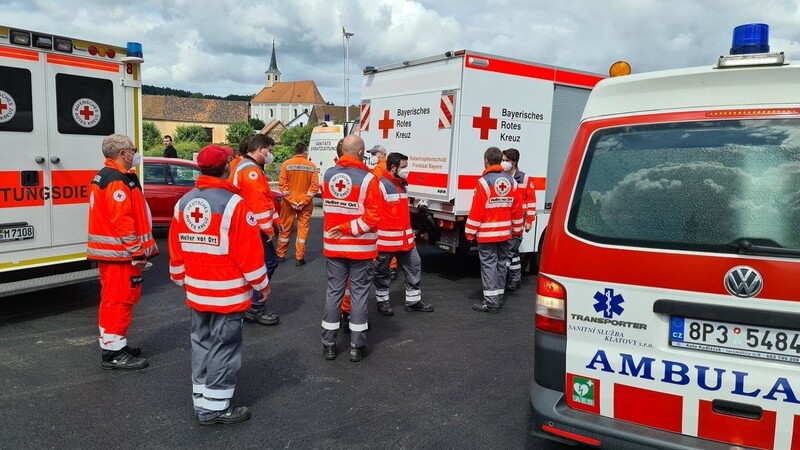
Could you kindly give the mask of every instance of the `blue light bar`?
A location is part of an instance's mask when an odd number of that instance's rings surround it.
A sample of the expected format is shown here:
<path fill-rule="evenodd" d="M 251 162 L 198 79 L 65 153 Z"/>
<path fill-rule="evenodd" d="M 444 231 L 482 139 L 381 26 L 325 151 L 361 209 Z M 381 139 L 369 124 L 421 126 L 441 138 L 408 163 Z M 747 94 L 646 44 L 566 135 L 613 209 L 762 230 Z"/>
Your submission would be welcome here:
<path fill-rule="evenodd" d="M 752 23 L 738 26 L 734 28 L 732 44 L 730 51 L 730 55 L 762 53 L 768 53 L 770 49 L 769 44 L 769 25 L 761 23 Z"/>
<path fill-rule="evenodd" d="M 132 57 L 143 58 L 142 47 L 142 43 L 132 42 L 127 42 L 127 48 L 126 52 L 128 57 Z"/>

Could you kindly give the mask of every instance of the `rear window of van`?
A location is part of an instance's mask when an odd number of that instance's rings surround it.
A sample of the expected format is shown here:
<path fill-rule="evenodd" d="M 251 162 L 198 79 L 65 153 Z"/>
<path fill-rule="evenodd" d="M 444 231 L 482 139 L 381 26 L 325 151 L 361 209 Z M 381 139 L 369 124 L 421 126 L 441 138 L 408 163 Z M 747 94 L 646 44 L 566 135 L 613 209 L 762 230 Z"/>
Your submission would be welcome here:
<path fill-rule="evenodd" d="M 754 244 L 800 249 L 800 119 L 782 119 L 778 120 L 743 120 L 656 124 L 605 129 L 596 132 L 590 140 L 573 199 L 568 224 L 569 231 L 575 235 L 597 243 L 656 248 L 737 253 L 739 241 L 748 240 Z"/>

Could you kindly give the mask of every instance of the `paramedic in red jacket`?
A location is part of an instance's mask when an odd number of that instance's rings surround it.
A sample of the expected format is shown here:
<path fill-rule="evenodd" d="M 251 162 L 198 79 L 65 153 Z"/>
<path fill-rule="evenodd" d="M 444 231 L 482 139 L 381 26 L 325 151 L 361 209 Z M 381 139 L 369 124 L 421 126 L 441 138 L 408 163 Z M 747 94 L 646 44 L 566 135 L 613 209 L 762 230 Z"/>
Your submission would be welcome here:
<path fill-rule="evenodd" d="M 229 152 L 221 146 L 210 145 L 201 150 L 197 159 L 201 172 L 194 189 L 183 196 L 177 204 L 169 231 L 170 277 L 175 283 L 185 288 L 187 305 L 191 308 L 191 323 L 193 402 L 196 415 L 201 425 L 237 423 L 248 419 L 251 415 L 247 407 L 235 407 L 231 404 L 241 363 L 242 327 L 245 312 L 251 305 L 251 294 L 255 291 L 261 304 L 265 302 L 270 291 L 260 234 L 259 221 L 232 184 L 226 181 L 230 171 L 228 163 Z"/>
<path fill-rule="evenodd" d="M 102 151 L 106 159 L 103 167 L 96 175 L 90 186 L 88 228 L 87 258 L 98 263 L 101 287 L 101 297 L 99 311 L 99 344 L 102 350 L 101 367 L 105 369 L 141 369 L 147 367 L 148 360 L 136 357 L 141 353 L 140 348 L 128 346 L 127 333 L 132 317 L 132 309 L 141 296 L 142 271 L 148 260 L 158 254 L 139 180 L 135 173 L 129 173 L 131 169 L 140 166 L 141 156 L 128 136 L 113 134 L 102 140 Z"/>
<path fill-rule="evenodd" d="M 526 233 L 530 231 L 536 216 L 536 201 L 535 186 L 532 178 L 517 168 L 520 156 L 519 150 L 512 148 L 503 151 L 503 158 L 501 164 L 505 172 L 514 178 L 518 185 L 518 195 L 521 199 L 524 221 L 524 229 Z M 506 290 L 510 291 L 514 291 L 520 288 L 521 280 L 521 262 L 519 248 L 522 241 L 522 236 L 516 236 L 511 238 L 509 252 Z"/>
<path fill-rule="evenodd" d="M 421 279 L 421 260 L 415 244 L 415 235 L 411 227 L 409 201 L 405 183 L 408 173 L 408 156 L 394 152 L 385 157 L 386 169 L 379 178 L 381 192 L 383 199 L 378 227 L 378 253 L 375 272 L 375 291 L 379 313 L 386 316 L 392 316 L 393 312 L 389 302 L 389 291 L 391 284 L 391 276 L 390 261 L 396 257 L 405 274 L 405 311 L 433 312 L 433 305 L 424 303 L 421 299 L 420 283 Z"/>
<path fill-rule="evenodd" d="M 363 162 L 365 148 L 363 140 L 354 134 L 345 138 L 343 144 L 343 155 L 334 166 L 326 171 L 323 178 L 322 193 L 324 217 L 323 253 L 327 260 L 327 284 L 325 308 L 322 324 L 323 357 L 330 360 L 336 357 L 335 345 L 341 318 L 341 305 L 348 278 L 350 282 L 351 308 L 349 321 L 350 335 L 350 361 L 357 362 L 366 356 L 367 304 L 368 293 L 373 279 L 373 260 L 377 255 L 377 238 L 376 229 L 380 219 L 379 212 L 382 200 L 378 181 Z"/>
<path fill-rule="evenodd" d="M 501 165 L 502 153 L 497 147 L 490 147 L 484 154 L 484 163 L 485 169 L 477 184 L 465 227 L 465 234 L 468 241 L 477 239 L 481 266 L 484 302 L 473 305 L 473 310 L 497 314 L 502 306 L 507 270 L 506 264 L 509 250 L 509 242 L 512 236 L 521 236 L 523 227 L 521 199 L 517 194 L 517 185 L 513 178 L 505 173 Z"/>

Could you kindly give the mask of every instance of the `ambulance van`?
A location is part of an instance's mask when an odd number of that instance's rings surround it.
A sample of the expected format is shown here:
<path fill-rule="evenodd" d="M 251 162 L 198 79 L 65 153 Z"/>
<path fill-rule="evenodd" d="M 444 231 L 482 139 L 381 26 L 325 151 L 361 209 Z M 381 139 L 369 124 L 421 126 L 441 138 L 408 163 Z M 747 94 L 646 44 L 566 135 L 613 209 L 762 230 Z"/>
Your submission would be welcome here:
<path fill-rule="evenodd" d="M 356 122 L 352 121 L 341 124 L 335 124 L 327 119 L 313 128 L 310 138 L 309 145 L 309 159 L 314 162 L 320 175 L 326 170 L 336 164 L 338 160 L 336 149 L 338 141 L 346 136 L 353 133 L 356 127 Z"/>
<path fill-rule="evenodd" d="M 476 184 L 484 169 L 483 155 L 487 148 L 495 146 L 501 149 L 516 148 L 520 153 L 519 168 L 529 176 L 529 182 L 537 192 L 536 219 L 531 233 L 526 233 L 520 248 L 521 253 L 529 255 L 537 250 L 548 223 L 550 207 L 566 156 L 575 133 L 587 98 L 592 88 L 603 76 L 596 74 L 467 50 L 444 52 L 440 55 L 378 67 L 367 66 L 363 73 L 360 121 L 360 134 L 368 148 L 380 144 L 389 152 L 401 152 L 409 157 L 408 191 L 414 229 L 430 243 L 450 253 L 470 251 L 463 232 Z"/>
<path fill-rule="evenodd" d="M 101 145 L 104 136 L 114 133 L 128 135 L 141 150 L 141 45 L 133 43 L 120 47 L 4 26 L 0 26 L 0 297 L 79 282 L 97 277 L 97 271 L 86 259 L 89 184 L 104 162 Z"/>
<path fill-rule="evenodd" d="M 558 189 L 542 254 L 535 311 L 535 369 L 530 395 L 533 434 L 557 440 L 602 448 L 730 449 L 735 448 L 800 449 L 800 122 L 800 66 L 781 53 L 769 53 L 767 25 L 751 24 L 735 28 L 731 52 L 707 66 L 615 77 L 600 82 L 590 95 Z"/>

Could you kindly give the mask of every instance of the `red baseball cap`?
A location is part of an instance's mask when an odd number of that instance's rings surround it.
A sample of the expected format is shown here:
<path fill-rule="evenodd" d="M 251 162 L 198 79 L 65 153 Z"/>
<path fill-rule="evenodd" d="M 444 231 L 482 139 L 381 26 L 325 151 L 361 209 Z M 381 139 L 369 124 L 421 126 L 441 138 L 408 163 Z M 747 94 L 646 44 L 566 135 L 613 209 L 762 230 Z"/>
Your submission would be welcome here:
<path fill-rule="evenodd" d="M 202 169 L 214 169 L 224 167 L 228 162 L 230 152 L 222 146 L 212 144 L 203 148 L 198 154 L 197 161 L 198 166 Z"/>

